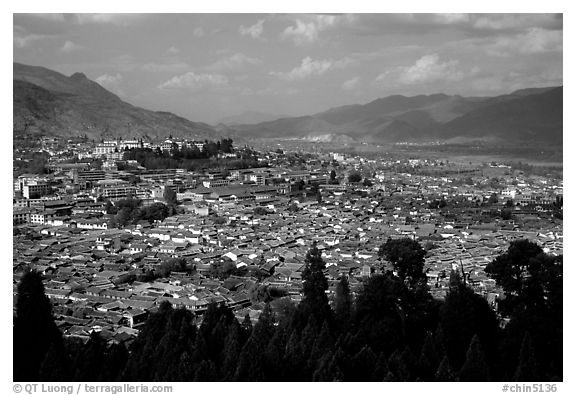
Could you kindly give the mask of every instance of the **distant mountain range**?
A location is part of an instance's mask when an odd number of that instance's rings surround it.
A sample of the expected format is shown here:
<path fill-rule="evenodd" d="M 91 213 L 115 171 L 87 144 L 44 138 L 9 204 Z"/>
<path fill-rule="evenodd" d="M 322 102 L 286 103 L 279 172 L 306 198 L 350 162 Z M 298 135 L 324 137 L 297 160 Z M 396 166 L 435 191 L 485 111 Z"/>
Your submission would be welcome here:
<path fill-rule="evenodd" d="M 162 138 L 172 136 L 193 139 L 215 139 L 221 137 L 221 133 L 206 123 L 193 122 L 168 112 L 152 111 L 140 108 L 127 103 L 95 82 L 90 80 L 83 73 L 76 73 L 69 77 L 45 68 L 13 63 L 13 134 L 41 134 L 65 137 L 86 135 L 93 139 L 122 137 L 127 138 L 137 137 Z"/>
<path fill-rule="evenodd" d="M 490 142 L 535 142 L 562 143 L 563 87 L 558 87 L 524 89 L 505 95 L 493 97 L 473 97 L 451 96 L 443 94 L 423 95 L 411 97 L 396 95 L 378 99 L 363 105 L 352 105 L 337 107 L 311 116 L 284 118 L 252 125 L 237 125 L 231 126 L 242 135 L 254 138 L 293 137 L 311 140 L 343 142 L 343 141 L 384 142 L 435 140 L 451 140 L 463 142 L 476 140 Z"/>
<path fill-rule="evenodd" d="M 240 114 L 235 115 L 226 117 L 221 119 L 218 123 L 230 126 L 234 125 L 245 124 L 255 124 L 274 120 L 286 117 L 286 115 L 263 113 L 265 112 L 251 111 L 247 111 Z"/>
<path fill-rule="evenodd" d="M 563 87 L 556 87 L 523 89 L 510 94 L 493 97 L 467 97 L 438 94 L 408 97 L 396 95 L 378 99 L 366 104 L 349 105 L 330 109 L 310 116 L 274 118 L 279 116 L 256 112 L 249 112 L 225 119 L 217 126 L 187 120 L 172 113 L 146 110 L 127 103 L 81 73 L 76 73 L 69 77 L 45 68 L 13 63 L 13 134 L 42 134 L 66 137 L 86 135 L 92 139 L 123 137 L 164 138 L 170 136 L 197 139 L 214 139 L 229 135 L 238 140 L 249 138 L 299 138 L 314 141 L 329 141 L 338 143 L 367 142 L 434 141 L 439 140 L 464 142 L 476 140 L 500 143 L 536 143 L 561 144 L 563 140 Z"/>

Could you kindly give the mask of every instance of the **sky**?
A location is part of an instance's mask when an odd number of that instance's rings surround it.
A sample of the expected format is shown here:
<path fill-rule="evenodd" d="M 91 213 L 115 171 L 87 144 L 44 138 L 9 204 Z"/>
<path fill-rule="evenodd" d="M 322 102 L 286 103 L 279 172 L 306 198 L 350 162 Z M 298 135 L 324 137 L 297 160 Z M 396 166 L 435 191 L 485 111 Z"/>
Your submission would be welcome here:
<path fill-rule="evenodd" d="M 363 14 L 13 14 L 13 58 L 15 62 L 45 67 L 68 75 L 81 72 L 130 103 L 147 109 L 169 111 L 192 120 L 214 124 L 223 118 L 249 111 L 291 116 L 308 115 L 341 105 L 366 103 L 393 94 L 411 95 L 441 93 L 469 96 L 492 96 L 530 87 L 563 85 L 563 18 L 561 14 Z"/>

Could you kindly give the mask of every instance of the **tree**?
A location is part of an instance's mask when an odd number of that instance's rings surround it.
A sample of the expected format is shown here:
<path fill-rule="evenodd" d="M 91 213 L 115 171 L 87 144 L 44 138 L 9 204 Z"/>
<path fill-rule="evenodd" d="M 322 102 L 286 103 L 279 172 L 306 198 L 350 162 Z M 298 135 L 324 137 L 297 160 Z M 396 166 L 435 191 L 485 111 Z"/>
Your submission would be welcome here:
<path fill-rule="evenodd" d="M 407 238 L 401 239 L 388 239 L 386 243 L 381 246 L 378 253 L 379 257 L 384 257 L 392 263 L 400 278 L 411 286 L 415 286 L 421 283 L 426 283 L 426 276 L 423 271 L 424 265 L 424 258 L 426 253 L 417 241 Z"/>
<path fill-rule="evenodd" d="M 511 220 L 512 218 L 512 211 L 509 209 L 503 209 L 505 210 L 501 210 L 501 218 L 504 220 Z"/>
<path fill-rule="evenodd" d="M 254 214 L 259 216 L 263 216 L 269 214 L 269 210 L 264 207 L 259 206 L 255 208 L 254 209 Z"/>
<path fill-rule="evenodd" d="M 375 366 L 377 362 L 377 357 L 369 346 L 365 345 L 360 351 L 353 356 L 351 362 L 352 370 L 347 376 L 347 380 L 356 381 L 369 381 L 372 377 L 372 373 Z"/>
<path fill-rule="evenodd" d="M 71 379 L 70 365 L 70 361 L 65 351 L 64 347 L 58 346 L 52 342 L 39 369 L 39 377 L 40 381 L 66 381 Z"/>
<path fill-rule="evenodd" d="M 151 223 L 155 221 L 161 221 L 169 216 L 169 207 L 162 203 L 154 203 L 154 204 L 132 211 L 133 221 L 147 220 Z"/>
<path fill-rule="evenodd" d="M 513 381 L 542 381 L 541 369 L 537 361 L 529 332 L 526 332 L 523 339 L 519 357 L 518 365 L 514 374 Z"/>
<path fill-rule="evenodd" d="M 13 328 L 13 351 L 14 381 L 39 381 L 39 372 L 42 363 L 45 359 L 47 353 L 51 347 L 54 350 L 50 353 L 50 357 L 64 354 L 62 336 L 55 324 L 52 315 L 51 303 L 45 294 L 41 275 L 35 271 L 28 271 L 22 277 L 18 286 L 18 295 L 16 303 L 16 315 Z M 46 373 L 46 367 L 42 370 Z M 54 379 L 53 373 L 50 378 Z"/>
<path fill-rule="evenodd" d="M 471 342 L 472 337 L 476 334 L 489 354 L 486 357 L 489 364 L 496 357 L 495 353 L 499 330 L 498 322 L 495 314 L 484 298 L 476 293 L 462 282 L 457 273 L 453 271 L 450 281 L 450 288 L 443 305 L 440 310 L 440 319 L 446 352 L 452 367 L 459 370 L 466 359 L 466 351 Z"/>
<path fill-rule="evenodd" d="M 77 381 L 96 381 L 100 378 L 100 373 L 104 366 L 104 354 L 106 350 L 106 346 L 105 342 L 99 334 L 95 332 L 93 332 L 81 353 L 76 358 L 74 362 L 75 371 L 74 378 Z"/>
<path fill-rule="evenodd" d="M 343 376 L 342 371 L 341 371 L 336 358 L 336 354 L 329 351 L 322 357 L 318 364 L 318 367 L 313 374 L 312 380 L 316 382 L 328 382 L 343 381 Z"/>
<path fill-rule="evenodd" d="M 230 138 L 225 138 L 220 141 L 220 150 L 225 153 L 232 153 L 233 151 L 233 140 Z"/>
<path fill-rule="evenodd" d="M 336 176 L 336 172 L 333 168 L 330 173 L 329 183 L 332 184 L 338 183 L 337 182 Z"/>
<path fill-rule="evenodd" d="M 323 271 L 325 268 L 325 264 L 317 247 L 316 242 L 307 253 L 305 259 L 305 266 L 302 273 L 303 285 L 303 299 L 299 306 L 301 311 L 306 314 L 312 314 L 321 322 L 325 319 L 329 319 L 331 315 L 331 311 L 329 305 L 327 296 L 325 291 L 328 289 L 328 283 Z"/>
<path fill-rule="evenodd" d="M 254 327 L 250 336 L 244 345 L 240 353 L 236 373 L 236 380 L 245 381 L 264 381 L 264 355 L 268 344 L 274 332 L 274 319 L 268 303 L 264 309 L 260 316 L 258 321 Z"/>
<path fill-rule="evenodd" d="M 458 376 L 460 381 L 473 381 L 477 382 L 482 381 L 490 381 L 490 372 L 485 357 L 479 337 L 475 334 L 472 338 L 469 348 L 466 355 L 466 360 L 460 371 Z"/>
<path fill-rule="evenodd" d="M 496 194 L 494 193 L 492 193 L 488 200 L 488 204 L 494 204 L 498 203 L 498 198 Z"/>
<path fill-rule="evenodd" d="M 502 286 L 506 295 L 505 301 L 500 303 L 501 311 L 505 314 L 510 314 L 517 305 L 522 304 L 529 307 L 541 305 L 550 308 L 560 305 L 562 285 L 562 257 L 547 256 L 538 245 L 525 239 L 512 241 L 507 251 L 499 256 L 486 266 L 485 272 L 495 279 L 497 284 Z"/>
<path fill-rule="evenodd" d="M 297 203 L 293 202 L 288 206 L 287 210 L 290 212 L 295 212 L 299 211 L 299 208 Z"/>
<path fill-rule="evenodd" d="M 177 203 L 176 193 L 171 187 L 167 186 L 164 187 L 163 197 L 167 204 L 170 205 L 176 205 Z"/>
<path fill-rule="evenodd" d="M 160 277 L 168 277 L 172 271 L 177 271 L 182 272 L 186 270 L 186 266 L 187 262 L 184 258 L 171 258 L 164 261 L 160 264 L 159 273 Z"/>
<path fill-rule="evenodd" d="M 221 370 L 221 377 L 223 380 L 230 381 L 234 380 L 235 375 L 242 344 L 242 329 L 237 320 L 234 320 L 229 327 L 225 340 L 223 352 L 224 357 Z"/>
<path fill-rule="evenodd" d="M 336 320 L 342 325 L 348 324 L 351 316 L 352 300 L 348 280 L 346 276 L 342 276 L 340 280 L 336 286 L 335 295 L 334 308 L 334 312 Z"/>
<path fill-rule="evenodd" d="M 351 172 L 348 177 L 348 182 L 353 183 L 357 183 L 361 181 L 362 181 L 362 176 L 359 172 L 353 171 L 355 172 Z"/>
<path fill-rule="evenodd" d="M 444 356 L 435 374 L 436 381 L 446 382 L 447 381 L 454 381 L 455 379 L 455 375 L 451 367 L 447 356 Z"/>
<path fill-rule="evenodd" d="M 423 381 L 431 381 L 434 379 L 434 375 L 438 367 L 439 359 L 434 342 L 433 336 L 431 332 L 428 332 L 425 339 L 419 358 L 418 365 L 419 379 Z"/>

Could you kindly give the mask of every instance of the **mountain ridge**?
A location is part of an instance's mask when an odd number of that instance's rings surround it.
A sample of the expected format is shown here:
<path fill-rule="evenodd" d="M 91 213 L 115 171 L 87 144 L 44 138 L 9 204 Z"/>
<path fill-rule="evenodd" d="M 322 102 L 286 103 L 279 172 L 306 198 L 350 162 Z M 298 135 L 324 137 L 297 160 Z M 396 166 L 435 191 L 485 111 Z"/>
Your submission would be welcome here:
<path fill-rule="evenodd" d="M 146 137 L 152 139 L 161 139 L 170 136 L 192 139 L 214 139 L 223 137 L 223 133 L 208 124 L 188 120 L 175 114 L 163 111 L 154 111 L 141 108 L 126 102 L 80 72 L 74 73 L 69 77 L 44 67 L 13 63 L 13 134 L 52 135 L 64 137 L 85 135 L 92 139 L 125 137 L 130 138 Z"/>
<path fill-rule="evenodd" d="M 376 99 L 365 104 L 355 104 L 336 107 L 312 115 L 280 119 L 252 125 L 233 125 L 240 135 L 255 138 L 279 138 L 287 136 L 303 138 L 313 138 L 319 135 L 325 136 L 329 133 L 335 136 L 343 135 L 358 141 L 370 143 L 433 140 L 448 140 L 457 137 L 507 142 L 530 142 L 549 141 L 555 143 L 562 143 L 562 87 L 522 88 L 508 94 L 491 97 L 465 97 L 458 95 L 435 94 L 411 96 L 395 95 Z"/>
<path fill-rule="evenodd" d="M 147 110 L 126 102 L 80 72 L 67 76 L 44 67 L 13 63 L 13 134 L 40 134 L 66 136 L 85 135 L 93 139 L 124 137 L 160 139 L 170 136 L 192 139 L 212 139 L 226 136 L 242 140 L 246 138 L 300 138 L 315 141 L 352 141 L 372 143 L 410 141 L 421 141 L 488 138 L 505 142 L 541 142 L 562 143 L 562 123 L 563 87 L 527 88 L 492 97 L 466 97 L 441 93 L 414 96 L 394 95 L 376 99 L 364 104 L 352 104 L 336 107 L 310 115 L 287 117 L 251 124 L 221 124 L 213 126 L 200 122 L 194 122 L 169 112 Z M 246 118 L 270 117 L 274 115 L 256 112 L 246 112 Z"/>

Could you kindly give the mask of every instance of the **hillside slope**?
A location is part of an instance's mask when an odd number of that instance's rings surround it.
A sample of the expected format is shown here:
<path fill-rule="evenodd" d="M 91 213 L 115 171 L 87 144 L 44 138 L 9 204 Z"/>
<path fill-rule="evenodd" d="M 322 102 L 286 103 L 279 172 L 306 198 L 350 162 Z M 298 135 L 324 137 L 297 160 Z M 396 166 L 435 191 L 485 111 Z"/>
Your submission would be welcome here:
<path fill-rule="evenodd" d="M 127 138 L 137 137 L 160 138 L 171 136 L 194 139 L 220 138 L 219 133 L 211 126 L 203 123 L 193 122 L 168 112 L 156 112 L 137 107 L 125 102 L 95 82 L 88 79 L 84 74 L 76 73 L 69 77 L 45 68 L 14 63 L 13 96 L 13 133 L 42 134 L 66 137 L 71 136 L 85 135 L 93 139 L 122 137 Z"/>
<path fill-rule="evenodd" d="M 422 95 L 411 97 L 396 95 L 378 99 L 363 105 L 350 105 L 334 108 L 327 111 L 303 117 L 285 118 L 253 125 L 236 125 L 232 126 L 242 135 L 259 138 L 282 137 L 313 138 L 320 135 L 324 136 L 331 135 L 333 140 L 340 136 L 366 142 L 429 141 L 453 139 L 454 137 L 505 142 L 527 142 L 550 141 L 556 143 L 562 143 L 562 87 L 555 88 L 530 88 L 495 97 L 475 97 L 449 96 L 444 94 Z"/>

